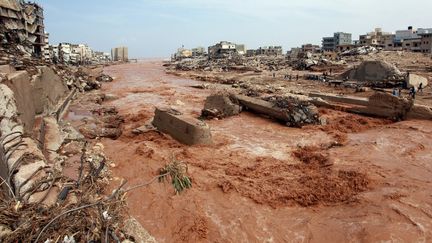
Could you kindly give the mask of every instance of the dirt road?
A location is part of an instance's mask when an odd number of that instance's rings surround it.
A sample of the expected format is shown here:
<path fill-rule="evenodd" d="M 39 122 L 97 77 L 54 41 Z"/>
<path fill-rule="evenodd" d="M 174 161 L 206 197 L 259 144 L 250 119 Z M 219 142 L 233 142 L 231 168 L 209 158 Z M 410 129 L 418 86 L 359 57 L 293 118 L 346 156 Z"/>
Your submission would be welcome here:
<path fill-rule="evenodd" d="M 155 105 L 165 104 L 197 117 L 203 107 L 204 99 L 212 90 L 197 90 L 189 86 L 199 82 L 166 75 L 159 61 L 147 61 L 134 64 L 120 65 L 108 67 L 105 71 L 116 79 L 113 83 L 104 84 L 103 91 L 120 97 L 108 104 L 116 106 L 125 119 L 123 134 L 118 140 L 103 139 L 107 154 L 117 165 L 113 170 L 114 176 L 128 179 L 131 185 L 142 183 L 157 175 L 157 171 L 174 156 L 188 164 L 190 175 L 193 181 L 193 188 L 177 196 L 169 183 L 155 183 L 148 187 L 133 191 L 128 196 L 129 211 L 159 242 L 418 242 L 432 242 L 432 132 L 432 121 L 409 121 L 394 123 L 326 110 L 320 111 L 330 119 L 326 127 L 311 126 L 301 129 L 289 128 L 253 114 L 243 112 L 240 116 L 208 122 L 212 129 L 214 144 L 209 146 L 185 146 L 167 136 L 154 132 L 138 135 L 133 135 L 132 130 L 152 118 Z M 324 167 L 306 164 L 306 161 L 324 160 L 332 165 Z M 306 156 L 295 156 L 302 146 L 316 150 L 306 150 Z"/>

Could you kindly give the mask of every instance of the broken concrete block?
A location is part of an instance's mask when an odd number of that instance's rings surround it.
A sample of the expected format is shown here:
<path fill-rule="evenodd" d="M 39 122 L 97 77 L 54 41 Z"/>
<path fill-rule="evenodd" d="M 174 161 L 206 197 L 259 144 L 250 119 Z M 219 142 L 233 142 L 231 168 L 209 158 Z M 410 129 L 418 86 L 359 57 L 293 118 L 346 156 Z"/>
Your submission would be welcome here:
<path fill-rule="evenodd" d="M 267 115 L 273 118 L 283 121 L 287 121 L 290 119 L 289 118 L 285 112 L 281 109 L 276 107 L 271 103 L 260 99 L 250 97 L 242 95 L 237 95 L 235 96 L 244 107 L 257 113 Z"/>
<path fill-rule="evenodd" d="M 61 78 L 50 68 L 45 66 L 40 66 L 42 67 L 38 67 L 39 71 L 39 74 L 34 76 L 31 81 L 33 99 L 35 108 L 38 115 L 45 111 L 49 113 L 54 109 L 59 102 L 63 96 L 65 96 L 68 89 Z"/>
<path fill-rule="evenodd" d="M 318 109 L 314 105 L 307 101 L 303 101 L 296 99 L 292 97 L 270 97 L 268 101 L 241 95 L 236 95 L 236 97 L 240 103 L 242 105 L 247 109 L 257 113 L 262 114 L 286 123 L 287 126 L 294 127 L 300 127 L 307 124 L 320 124 Z"/>
<path fill-rule="evenodd" d="M 36 110 L 35 109 L 33 97 L 32 92 L 32 88 L 30 82 L 30 77 L 27 71 L 20 71 L 8 75 L 8 80 L 5 84 L 9 86 L 9 88 L 13 91 L 18 111 L 18 115 L 24 126 L 25 132 L 31 134 L 32 130 L 34 126 Z"/>
<path fill-rule="evenodd" d="M 368 98 L 357 97 L 351 96 L 343 96 L 334 94 L 322 93 L 311 93 L 310 92 L 309 97 L 316 97 L 333 102 L 343 103 L 355 105 L 367 106 L 369 103 L 369 102 Z"/>
<path fill-rule="evenodd" d="M 208 118 L 222 118 L 237 115 L 241 112 L 241 106 L 235 103 L 234 98 L 230 97 L 230 95 L 226 94 L 217 94 L 209 96 L 208 96 L 205 102 L 204 108 L 202 112 L 202 116 Z"/>
<path fill-rule="evenodd" d="M 155 116 L 152 124 L 160 131 L 168 134 L 175 139 L 180 142 L 188 145 L 203 144 L 212 144 L 212 138 L 209 126 L 205 123 L 195 118 L 184 115 L 177 111 L 167 108 L 156 108 L 155 112 Z"/>
<path fill-rule="evenodd" d="M 419 105 L 414 105 L 408 113 L 407 116 L 408 119 L 419 119 L 432 120 L 432 108 L 427 106 Z"/>
<path fill-rule="evenodd" d="M 414 102 L 411 100 L 404 98 L 397 97 L 387 93 L 381 92 L 377 92 L 369 98 L 369 102 L 367 106 L 363 107 L 358 107 L 347 109 L 347 111 L 371 116 L 376 117 L 380 117 L 395 120 L 402 120 L 406 118 L 408 113 L 413 106 Z"/>
<path fill-rule="evenodd" d="M 147 230 L 142 227 L 142 225 L 134 218 L 132 217 L 130 218 L 124 222 L 124 228 L 123 228 L 126 234 L 134 237 L 136 243 L 156 243 L 157 241 L 149 234 Z"/>
<path fill-rule="evenodd" d="M 44 130 L 43 138 L 42 143 L 43 141 L 43 151 L 47 159 L 50 163 L 54 163 L 56 158 L 58 157 L 57 151 L 59 150 L 62 145 L 64 141 L 64 138 L 61 132 L 60 126 L 57 122 L 56 118 L 52 117 L 45 117 L 43 120 L 43 132 Z"/>
<path fill-rule="evenodd" d="M 426 87 L 428 84 L 428 79 L 419 75 L 413 74 L 409 74 L 406 80 L 407 86 L 409 88 L 413 87 L 417 89 L 419 87 L 421 83 L 423 87 Z"/>

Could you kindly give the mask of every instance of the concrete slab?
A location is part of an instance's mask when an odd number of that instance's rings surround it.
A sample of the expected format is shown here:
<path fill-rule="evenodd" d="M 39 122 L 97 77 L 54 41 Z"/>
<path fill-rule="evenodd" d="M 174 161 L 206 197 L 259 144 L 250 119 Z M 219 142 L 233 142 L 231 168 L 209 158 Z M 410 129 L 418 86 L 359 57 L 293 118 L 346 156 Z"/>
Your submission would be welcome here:
<path fill-rule="evenodd" d="M 155 112 L 155 116 L 152 124 L 160 131 L 169 135 L 178 141 L 184 144 L 190 145 L 203 144 L 212 144 L 212 138 L 209 126 L 205 123 L 197 119 L 182 114 L 169 108 L 163 108 L 156 108 Z"/>
<path fill-rule="evenodd" d="M 61 98 L 65 96 L 68 90 L 61 79 L 50 67 L 42 66 L 37 68 L 40 70 L 38 75 L 33 76 L 31 83 L 33 98 L 36 111 L 37 114 L 41 114 L 42 112 L 51 113 L 59 102 Z"/>
<path fill-rule="evenodd" d="M 414 105 L 408 113 L 407 116 L 408 119 L 417 119 L 432 120 L 432 108 L 427 106 L 419 105 Z"/>
<path fill-rule="evenodd" d="M 31 134 L 34 126 L 36 112 L 33 97 L 32 90 L 30 82 L 30 77 L 27 71 L 20 71 L 8 75 L 8 80 L 5 84 L 13 91 L 18 111 L 19 117 L 23 124 L 26 133 Z"/>
<path fill-rule="evenodd" d="M 282 109 L 275 107 L 272 103 L 259 99 L 246 96 L 242 95 L 235 95 L 235 97 L 240 103 L 242 105 L 248 109 L 260 114 L 266 115 L 273 118 L 286 122 L 290 121 L 290 118 L 286 112 Z"/>
<path fill-rule="evenodd" d="M 369 103 L 369 99 L 367 98 L 358 97 L 350 96 L 342 96 L 333 94 L 319 93 L 310 93 L 309 96 L 312 97 L 316 97 L 333 102 L 336 102 L 349 104 L 367 106 Z"/>

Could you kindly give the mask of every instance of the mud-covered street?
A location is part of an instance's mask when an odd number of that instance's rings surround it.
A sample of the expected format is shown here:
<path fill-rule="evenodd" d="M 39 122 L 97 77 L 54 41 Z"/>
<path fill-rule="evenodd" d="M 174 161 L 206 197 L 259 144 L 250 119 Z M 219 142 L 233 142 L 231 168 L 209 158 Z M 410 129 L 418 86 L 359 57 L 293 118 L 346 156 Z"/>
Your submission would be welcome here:
<path fill-rule="evenodd" d="M 137 134 L 132 131 L 154 117 L 155 106 L 166 105 L 198 118 L 206 98 L 219 86 L 203 90 L 191 88 L 201 82 L 178 78 L 166 74 L 160 61 L 154 60 L 106 67 L 105 72 L 115 78 L 114 82 L 103 85 L 102 92 L 116 98 L 103 104 L 115 106 L 125 121 L 122 127 L 123 134 L 116 140 L 105 138 L 101 140 L 108 156 L 113 162 L 113 188 L 124 177 L 130 185 L 144 183 L 159 174 L 158 170 L 175 157 L 188 165 L 188 172 L 194 187 L 177 195 L 170 183 L 158 183 L 130 192 L 127 196 L 129 213 L 133 216 L 160 242 L 376 242 L 380 241 L 403 242 L 427 242 L 432 240 L 432 195 L 430 190 L 432 182 L 432 122 L 411 120 L 395 123 L 388 121 L 320 108 L 320 114 L 328 119 L 327 126 L 312 125 L 301 128 L 289 128 L 269 119 L 250 113 L 244 112 L 237 116 L 208 122 L 213 136 L 213 145 L 185 146 L 167 135 L 154 131 Z M 79 108 L 72 105 L 73 119 L 80 120 Z"/>

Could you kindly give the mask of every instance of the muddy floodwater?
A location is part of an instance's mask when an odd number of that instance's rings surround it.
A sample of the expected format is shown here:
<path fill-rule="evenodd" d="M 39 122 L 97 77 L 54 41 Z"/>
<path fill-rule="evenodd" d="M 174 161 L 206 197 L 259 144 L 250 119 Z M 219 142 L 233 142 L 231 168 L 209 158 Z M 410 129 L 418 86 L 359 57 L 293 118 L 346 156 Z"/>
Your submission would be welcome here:
<path fill-rule="evenodd" d="M 188 164 L 188 171 L 193 183 L 193 187 L 177 196 L 170 183 L 154 183 L 149 186 L 130 192 L 127 200 L 129 211 L 159 242 L 432 242 L 432 121 L 406 121 L 395 123 L 328 110 L 321 110 L 323 116 L 327 117 L 329 124 L 325 126 L 310 126 L 302 128 L 289 128 L 266 118 L 250 113 L 220 120 L 209 121 L 213 137 L 213 145 L 199 146 L 182 145 L 168 136 L 154 132 L 135 135 L 131 132 L 153 117 L 155 106 L 167 105 L 195 117 L 199 116 L 206 97 L 214 91 L 207 89 L 200 90 L 190 87 L 201 82 L 166 75 L 160 61 L 145 61 L 137 63 L 106 67 L 105 72 L 115 78 L 114 82 L 103 84 L 103 92 L 118 96 L 107 104 L 116 107 L 125 120 L 122 136 L 116 140 L 102 139 L 107 155 L 116 165 L 112 170 L 116 185 L 121 178 L 127 179 L 130 185 L 146 182 L 158 174 L 158 169 L 164 166 L 174 156 Z M 310 152 L 315 155 L 312 159 L 324 158 L 331 166 L 317 167 L 302 164 L 301 158 L 311 159 L 308 149 L 305 155 L 296 157 L 294 152 L 305 146 L 326 149 Z M 70 113 L 70 119 L 80 119 L 85 113 Z"/>

